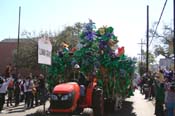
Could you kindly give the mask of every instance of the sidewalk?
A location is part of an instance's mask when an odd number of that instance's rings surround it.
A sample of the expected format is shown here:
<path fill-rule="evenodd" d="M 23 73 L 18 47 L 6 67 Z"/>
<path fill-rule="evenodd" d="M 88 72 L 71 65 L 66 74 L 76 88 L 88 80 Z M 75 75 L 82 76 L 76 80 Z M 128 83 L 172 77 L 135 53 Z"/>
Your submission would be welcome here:
<path fill-rule="evenodd" d="M 144 97 L 142 94 L 141 95 L 139 90 L 135 90 L 134 94 L 135 95 L 125 100 L 128 101 L 134 102 L 133 103 L 133 111 L 136 115 L 137 116 L 155 116 L 154 113 L 155 108 L 154 105 L 154 101 L 151 101 L 144 99 Z"/>
<path fill-rule="evenodd" d="M 34 113 L 38 110 L 44 110 L 44 105 L 41 105 L 33 108 L 27 109 L 25 109 L 24 102 L 20 103 L 17 107 L 12 106 L 10 107 L 6 107 L 6 103 L 4 106 L 4 111 L 3 109 L 1 114 L 0 112 L 0 116 L 25 116 L 29 114 Z M 49 102 L 46 102 L 45 109 L 47 110 L 49 106 Z"/>

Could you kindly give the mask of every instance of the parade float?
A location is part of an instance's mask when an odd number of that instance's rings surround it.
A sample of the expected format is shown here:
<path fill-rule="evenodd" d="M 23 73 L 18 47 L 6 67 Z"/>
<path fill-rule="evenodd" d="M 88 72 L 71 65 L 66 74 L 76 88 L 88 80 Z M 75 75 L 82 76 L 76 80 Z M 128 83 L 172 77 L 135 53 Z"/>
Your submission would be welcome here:
<path fill-rule="evenodd" d="M 133 95 L 132 81 L 135 68 L 135 63 L 133 59 L 124 55 L 125 51 L 124 46 L 120 47 L 118 45 L 119 39 L 114 35 L 114 31 L 113 27 L 104 26 L 98 29 L 95 28 L 95 23 L 90 20 L 89 23 L 86 23 L 79 37 L 79 41 L 78 45 L 70 49 L 68 44 L 65 42 L 61 42 L 62 50 L 57 53 L 53 53 L 52 58 L 52 65 L 47 67 L 48 76 L 47 80 L 50 88 L 51 88 L 53 95 L 51 98 L 51 108 L 50 108 L 52 112 L 67 112 L 65 111 L 71 112 L 79 107 L 84 108 L 88 107 L 95 108 L 94 112 L 102 112 L 104 105 L 109 106 L 105 104 L 113 104 L 112 109 L 117 110 L 121 108 L 121 104 L 124 99 Z M 71 81 L 77 77 L 75 73 L 75 66 L 78 66 L 80 72 L 87 78 L 91 81 L 91 86 L 88 90 L 89 85 L 85 90 L 87 91 L 85 92 L 86 100 L 82 103 L 80 103 L 80 93 L 76 93 L 81 89 L 77 81 Z M 60 101 L 57 105 L 56 101 L 59 99 L 66 100 L 66 96 L 64 92 L 69 92 L 67 91 L 71 91 L 70 98 L 74 93 L 74 99 L 72 98 L 73 101 L 70 103 L 75 104 L 71 106 L 64 108 L 60 108 L 64 104 Z M 94 106 L 94 101 L 97 104 L 98 100 L 101 106 Z M 66 90 L 66 88 L 71 88 L 74 90 Z M 102 113 L 97 115 L 99 116 L 104 114 Z M 63 104 L 57 107 L 58 104 Z M 64 94 L 63 96 L 60 94 Z M 72 92 L 75 91 L 75 93 Z"/>

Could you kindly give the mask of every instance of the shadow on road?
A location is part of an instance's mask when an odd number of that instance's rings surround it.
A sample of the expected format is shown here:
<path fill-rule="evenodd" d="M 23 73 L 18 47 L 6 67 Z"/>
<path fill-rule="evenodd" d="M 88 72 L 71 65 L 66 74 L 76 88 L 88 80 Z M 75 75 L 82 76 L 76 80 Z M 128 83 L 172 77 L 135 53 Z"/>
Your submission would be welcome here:
<path fill-rule="evenodd" d="M 23 112 L 25 111 L 24 107 L 7 107 L 6 109 L 8 113 L 12 113 Z"/>
<path fill-rule="evenodd" d="M 25 110 L 23 109 L 19 110 L 11 110 L 7 112 L 10 113 L 14 113 L 21 112 L 25 112 Z"/>
<path fill-rule="evenodd" d="M 137 116 L 133 111 L 133 102 L 125 101 L 124 101 L 122 105 L 122 109 L 113 113 L 109 113 L 104 116 Z"/>
<path fill-rule="evenodd" d="M 27 116 L 48 116 L 47 113 L 43 112 L 42 110 L 40 110 L 36 111 L 37 112 L 30 114 L 25 115 Z"/>
<path fill-rule="evenodd" d="M 128 101 L 124 101 L 122 105 L 122 109 L 118 111 L 114 112 L 110 112 L 110 113 L 103 115 L 106 116 L 137 116 L 133 111 L 133 102 Z M 39 111 L 31 114 L 25 115 L 28 116 L 64 116 L 62 115 L 49 115 L 45 113 L 41 112 L 43 111 Z M 76 116 L 78 116 L 77 114 Z"/>

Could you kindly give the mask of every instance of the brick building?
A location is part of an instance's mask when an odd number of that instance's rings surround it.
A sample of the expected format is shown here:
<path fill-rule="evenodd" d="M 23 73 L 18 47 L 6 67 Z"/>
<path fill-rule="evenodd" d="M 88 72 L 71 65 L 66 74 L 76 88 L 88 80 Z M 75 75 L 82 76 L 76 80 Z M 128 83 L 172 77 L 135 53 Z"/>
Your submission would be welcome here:
<path fill-rule="evenodd" d="M 11 64 L 13 65 L 11 66 L 14 66 L 13 57 L 13 55 L 15 51 L 17 48 L 17 39 L 5 39 L 1 41 L 0 42 L 0 74 L 4 74 L 6 65 Z M 35 74 L 37 74 L 41 72 L 39 69 L 39 67 L 36 67 L 36 69 L 33 69 L 33 71 L 26 69 L 20 69 L 19 72 L 21 72 L 21 73 L 26 75 L 27 74 L 30 72 L 31 72 Z M 31 40 L 27 39 L 20 39 L 20 44 L 22 43 L 24 44 L 29 42 Z"/>
<path fill-rule="evenodd" d="M 6 65 L 10 63 L 11 64 L 13 65 L 13 54 L 15 50 L 17 47 L 17 40 L 15 39 L 4 39 L 6 40 L 2 40 L 0 43 L 0 73 L 3 74 L 5 70 Z"/>

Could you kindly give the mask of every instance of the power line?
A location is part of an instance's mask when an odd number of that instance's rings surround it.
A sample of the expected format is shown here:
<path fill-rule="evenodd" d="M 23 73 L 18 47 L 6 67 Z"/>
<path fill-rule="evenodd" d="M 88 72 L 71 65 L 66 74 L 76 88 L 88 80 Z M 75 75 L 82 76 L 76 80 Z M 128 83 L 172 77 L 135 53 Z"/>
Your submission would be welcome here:
<path fill-rule="evenodd" d="M 153 35 L 149 45 L 150 46 L 152 42 L 158 27 L 163 14 L 165 8 L 168 0 L 166 0 L 163 7 L 162 11 L 160 15 L 159 20 L 157 24 L 154 32 L 153 31 Z"/>

